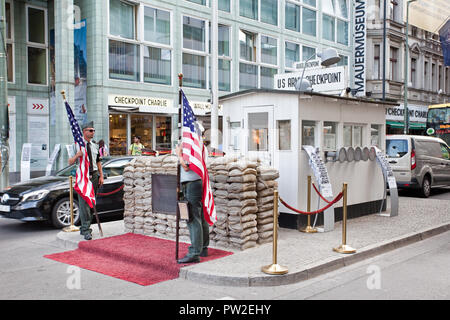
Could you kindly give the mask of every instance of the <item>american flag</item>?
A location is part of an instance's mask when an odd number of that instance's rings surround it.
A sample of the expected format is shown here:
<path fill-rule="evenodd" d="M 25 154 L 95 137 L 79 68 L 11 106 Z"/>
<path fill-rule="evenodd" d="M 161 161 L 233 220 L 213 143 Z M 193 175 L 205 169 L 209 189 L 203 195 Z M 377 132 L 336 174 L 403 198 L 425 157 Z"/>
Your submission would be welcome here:
<path fill-rule="evenodd" d="M 94 189 L 92 183 L 89 179 L 89 159 L 86 147 L 80 128 L 76 119 L 69 104 L 65 100 L 65 105 L 75 143 L 76 150 L 82 150 L 83 156 L 79 160 L 79 165 L 76 171 L 76 176 L 74 189 L 86 202 L 92 209 L 95 204 L 95 196 Z"/>
<path fill-rule="evenodd" d="M 182 151 L 184 160 L 190 163 L 189 168 L 201 177 L 203 185 L 203 193 L 202 200 L 205 219 L 209 225 L 213 225 L 217 220 L 213 195 L 211 188 L 208 171 L 206 165 L 206 160 L 207 150 L 202 141 L 202 134 L 196 118 L 183 91 L 181 89 L 183 104 L 183 116 L 182 139 Z"/>

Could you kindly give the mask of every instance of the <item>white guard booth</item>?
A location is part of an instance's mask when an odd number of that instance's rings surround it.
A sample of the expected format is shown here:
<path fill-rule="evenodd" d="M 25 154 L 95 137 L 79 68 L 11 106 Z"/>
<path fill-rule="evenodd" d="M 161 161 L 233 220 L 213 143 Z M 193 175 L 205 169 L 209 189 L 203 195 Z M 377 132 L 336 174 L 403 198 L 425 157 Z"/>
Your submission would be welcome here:
<path fill-rule="evenodd" d="M 348 218 L 381 212 L 381 206 L 386 206 L 383 172 L 375 160 L 343 161 L 325 160 L 325 151 L 330 152 L 337 151 L 344 147 L 360 148 L 375 146 L 385 151 L 385 109 L 397 104 L 363 99 L 334 96 L 311 92 L 304 92 L 264 89 L 251 89 L 222 96 L 219 103 L 223 105 L 223 148 L 226 153 L 258 157 L 279 170 L 278 188 L 280 197 L 290 206 L 299 210 L 307 211 L 307 176 L 311 174 L 313 183 L 317 186 L 307 153 L 302 149 L 302 145 L 311 145 L 320 149 L 320 157 L 324 160 L 332 187 L 333 198 L 341 192 L 344 181 L 348 184 Z M 318 226 L 324 226 L 318 231 L 332 231 L 335 221 L 342 219 L 342 200 L 332 207 L 312 220 Z M 299 229 L 305 226 L 307 217 L 296 213 L 280 204 L 280 226 L 295 229 Z M 312 211 L 325 207 L 326 203 L 318 198 L 313 188 L 311 206 Z"/>

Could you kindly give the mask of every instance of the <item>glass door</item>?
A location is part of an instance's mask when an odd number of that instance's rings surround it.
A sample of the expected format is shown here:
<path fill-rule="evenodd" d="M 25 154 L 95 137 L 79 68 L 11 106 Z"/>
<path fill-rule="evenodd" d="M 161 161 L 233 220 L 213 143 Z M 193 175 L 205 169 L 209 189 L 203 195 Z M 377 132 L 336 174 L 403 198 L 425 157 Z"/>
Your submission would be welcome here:
<path fill-rule="evenodd" d="M 251 156 L 256 156 L 264 162 L 270 165 L 273 163 L 273 152 L 274 148 L 273 144 L 275 140 L 274 136 L 275 131 L 273 127 L 273 106 L 267 107 L 250 107 L 245 109 L 245 140 L 247 153 Z"/>

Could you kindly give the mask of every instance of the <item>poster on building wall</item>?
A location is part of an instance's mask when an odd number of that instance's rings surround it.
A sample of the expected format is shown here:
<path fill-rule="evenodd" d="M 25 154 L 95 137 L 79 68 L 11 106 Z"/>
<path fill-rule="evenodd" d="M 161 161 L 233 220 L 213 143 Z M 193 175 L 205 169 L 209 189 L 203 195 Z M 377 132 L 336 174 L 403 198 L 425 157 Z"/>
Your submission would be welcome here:
<path fill-rule="evenodd" d="M 27 138 L 28 136 L 27 142 L 31 144 L 30 163 L 30 167 L 31 171 L 45 171 L 49 155 L 49 103 L 47 99 L 35 98 L 29 98 L 27 102 L 27 127 L 28 131 Z"/>
<path fill-rule="evenodd" d="M 86 19 L 74 24 L 74 78 L 75 84 L 74 91 L 75 89 L 74 114 L 76 119 L 80 126 L 81 126 L 87 122 L 87 53 L 86 30 Z"/>
<path fill-rule="evenodd" d="M 354 69 L 354 86 L 353 88 L 356 92 L 356 96 L 366 96 L 366 54 L 367 50 L 366 18 L 367 0 L 356 0 L 354 8 L 354 39 L 353 59 Z"/>

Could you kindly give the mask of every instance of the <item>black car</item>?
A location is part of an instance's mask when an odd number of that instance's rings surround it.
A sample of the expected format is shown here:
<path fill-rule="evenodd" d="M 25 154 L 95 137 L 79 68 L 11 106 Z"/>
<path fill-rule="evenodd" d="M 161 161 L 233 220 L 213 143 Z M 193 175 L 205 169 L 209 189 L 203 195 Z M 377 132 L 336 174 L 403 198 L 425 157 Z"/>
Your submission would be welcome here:
<path fill-rule="evenodd" d="M 0 192 L 0 216 L 7 218 L 18 219 L 24 221 L 49 221 L 57 228 L 62 228 L 70 225 L 70 204 L 69 175 L 75 176 L 76 168 L 76 164 L 58 171 L 55 175 L 36 178 L 20 183 L 13 185 L 10 189 Z M 119 158 L 106 158 L 102 160 L 102 165 L 104 176 L 104 182 L 103 187 L 99 188 L 96 200 L 97 204 L 96 208 L 99 215 L 119 214 L 123 212 L 124 207 L 123 196 L 123 178 L 122 174 L 125 167 L 134 157 L 121 157 Z M 74 191 L 74 221 L 76 225 L 79 221 L 77 192 Z"/>

